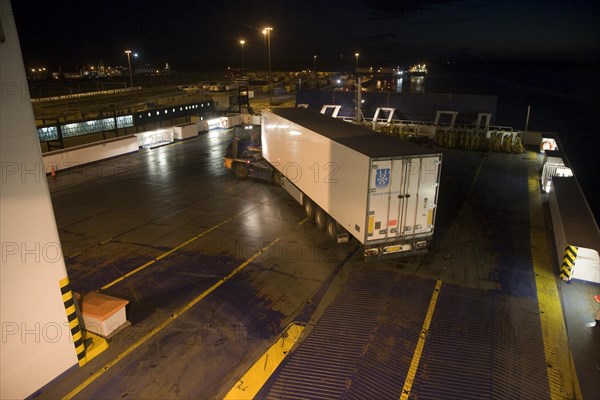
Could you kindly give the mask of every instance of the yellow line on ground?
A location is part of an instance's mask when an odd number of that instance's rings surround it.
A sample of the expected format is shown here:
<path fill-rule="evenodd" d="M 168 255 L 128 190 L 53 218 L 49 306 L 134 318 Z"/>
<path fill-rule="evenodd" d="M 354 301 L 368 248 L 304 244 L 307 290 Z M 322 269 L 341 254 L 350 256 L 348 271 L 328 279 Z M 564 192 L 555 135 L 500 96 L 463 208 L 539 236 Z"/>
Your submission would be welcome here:
<path fill-rule="evenodd" d="M 430 302 L 428 309 L 416 347 L 413 356 L 401 394 L 400 399 L 405 400 L 409 398 L 414 380 L 419 364 L 422 353 L 429 330 L 429 328 L 442 284 L 442 280 L 437 280 Z"/>
<path fill-rule="evenodd" d="M 305 217 L 304 219 L 299 222 L 298 223 L 297 225 L 299 226 L 307 222 L 308 221 L 308 217 Z"/>
<path fill-rule="evenodd" d="M 301 336 L 305 326 L 293 322 L 283 334 L 251 367 L 225 396 L 225 400 L 244 400 L 254 398 L 262 387 L 289 353 L 294 345 L 299 342 Z"/>
<path fill-rule="evenodd" d="M 280 238 L 277 238 L 264 247 L 237 267 L 226 276 L 222 278 L 214 284 L 207 290 L 195 298 L 187 304 L 172 314 L 168 318 L 145 335 L 139 340 L 117 356 L 117 357 L 105 365 L 90 376 L 83 382 L 62 398 L 66 400 L 72 398 L 79 393 L 107 371 L 136 349 L 142 345 L 192 307 L 206 297 L 220 286 L 239 272 L 280 240 Z"/>
<path fill-rule="evenodd" d="M 538 177 L 538 172 L 537 167 L 529 171 L 529 201 L 530 223 L 530 235 L 533 263 L 540 316 L 550 394 L 552 400 L 561 399 L 582 399 L 581 393 L 568 340 L 557 284 L 557 277 L 552 268 L 553 264 L 550 259 L 551 250 L 548 244 Z M 538 157 L 534 152 L 532 157 Z"/>
<path fill-rule="evenodd" d="M 231 221 L 234 217 L 231 217 L 208 229 L 186 241 L 182 243 L 170 250 L 160 255 L 152 260 L 133 270 L 129 272 L 109 283 L 100 288 L 100 290 L 104 290 L 109 288 L 114 285 L 138 272 L 144 269 L 158 261 L 168 256 L 174 252 L 184 247 L 209 233 L 223 225 Z"/>

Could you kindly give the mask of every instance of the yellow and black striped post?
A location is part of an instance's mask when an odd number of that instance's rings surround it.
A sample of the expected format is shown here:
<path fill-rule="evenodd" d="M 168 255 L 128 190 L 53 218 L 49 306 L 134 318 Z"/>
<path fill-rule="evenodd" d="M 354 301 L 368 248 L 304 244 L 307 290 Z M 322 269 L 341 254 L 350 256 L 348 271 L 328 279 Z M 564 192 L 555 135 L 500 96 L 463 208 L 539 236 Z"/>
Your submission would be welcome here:
<path fill-rule="evenodd" d="M 79 366 L 83 366 L 87 362 L 85 345 L 76 310 L 75 302 L 68 278 L 67 277 L 59 281 L 60 291 L 61 289 L 62 298 L 66 312 L 69 325 L 78 360 Z"/>
<path fill-rule="evenodd" d="M 576 261 L 578 251 L 578 247 L 569 245 L 565 249 L 562 265 L 561 264 L 560 278 L 565 281 L 570 281 L 571 279 L 572 271 L 575 264 L 575 259 Z"/>

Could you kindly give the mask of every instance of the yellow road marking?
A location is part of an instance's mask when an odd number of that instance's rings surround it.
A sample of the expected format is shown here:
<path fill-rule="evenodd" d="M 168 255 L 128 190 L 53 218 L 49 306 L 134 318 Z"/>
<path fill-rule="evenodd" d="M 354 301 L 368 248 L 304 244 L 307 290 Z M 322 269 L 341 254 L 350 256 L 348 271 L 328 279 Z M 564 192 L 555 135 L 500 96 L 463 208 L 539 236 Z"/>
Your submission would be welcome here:
<path fill-rule="evenodd" d="M 581 393 L 568 340 L 557 284 L 557 279 L 553 271 L 550 256 L 550 251 L 546 238 L 546 231 L 537 170 L 529 172 L 529 192 L 530 231 L 532 255 L 542 332 L 551 399 L 582 399 Z"/>
<path fill-rule="evenodd" d="M 296 323 L 290 325 L 284 333 L 251 367 L 225 396 L 225 400 L 244 400 L 254 398 L 258 392 L 288 354 L 292 348 L 299 340 L 304 330 L 304 326 Z"/>
<path fill-rule="evenodd" d="M 63 399 L 71 399 L 124 358 L 136 349 L 142 345 L 184 313 L 211 293 L 224 283 L 243 269 L 280 240 L 280 238 L 277 238 L 264 247 L 237 267 L 230 273 L 226 276 L 222 278 L 214 284 L 207 290 L 195 298 L 187 304 L 172 314 L 168 318 L 145 335 L 139 340 L 117 356 L 117 357 L 102 367 L 90 376 L 83 382 L 66 395 Z"/>
<path fill-rule="evenodd" d="M 307 222 L 308 221 L 308 217 L 305 217 L 304 219 L 299 222 L 298 223 L 297 225 L 299 226 Z"/>
<path fill-rule="evenodd" d="M 406 379 L 400 397 L 401 400 L 407 400 L 409 397 L 420 360 L 427 336 L 439 294 L 442 284 L 442 280 L 437 280 L 430 302 L 428 309 L 422 328 L 419 339 L 416 346 Z"/>
<path fill-rule="evenodd" d="M 168 256 L 174 252 L 184 247 L 209 233 L 223 225 L 231 221 L 235 217 L 231 217 L 208 229 L 186 241 L 182 243 L 170 250 L 160 255 L 152 260 L 133 270 L 129 272 L 109 283 L 100 288 L 100 290 L 105 290 L 125 279 L 142 270 Z"/>

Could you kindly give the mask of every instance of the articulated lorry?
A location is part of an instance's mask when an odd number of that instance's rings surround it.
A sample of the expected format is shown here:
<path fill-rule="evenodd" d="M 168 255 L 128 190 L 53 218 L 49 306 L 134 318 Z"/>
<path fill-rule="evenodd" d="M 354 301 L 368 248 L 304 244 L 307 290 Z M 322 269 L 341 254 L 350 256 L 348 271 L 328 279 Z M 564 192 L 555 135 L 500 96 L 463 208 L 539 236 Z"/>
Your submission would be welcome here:
<path fill-rule="evenodd" d="M 439 152 L 309 110 L 300 108 L 278 108 L 262 112 L 260 163 L 265 161 L 273 168 L 270 173 L 260 175 L 281 185 L 303 207 L 307 217 L 314 220 L 318 229 L 327 231 L 328 235 L 339 242 L 349 241 L 351 235 L 363 245 L 365 260 L 396 257 L 426 252 L 434 230 L 442 157 Z M 247 168 L 252 169 L 252 159 L 238 159 L 238 164 L 245 163 Z"/>

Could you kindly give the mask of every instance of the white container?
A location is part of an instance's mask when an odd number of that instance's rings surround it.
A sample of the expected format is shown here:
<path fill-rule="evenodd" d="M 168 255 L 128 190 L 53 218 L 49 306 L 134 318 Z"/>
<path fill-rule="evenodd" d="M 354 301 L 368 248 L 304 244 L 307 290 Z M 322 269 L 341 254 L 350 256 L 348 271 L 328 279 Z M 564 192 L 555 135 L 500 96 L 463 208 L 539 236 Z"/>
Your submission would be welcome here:
<path fill-rule="evenodd" d="M 191 122 L 189 123 L 181 124 L 173 127 L 174 135 L 174 140 L 183 140 L 198 136 L 199 129 L 197 122 Z"/>
<path fill-rule="evenodd" d="M 281 108 L 270 111 L 263 111 L 262 132 L 263 157 L 269 162 L 303 193 L 305 202 L 307 197 L 323 210 L 375 255 L 397 252 L 411 252 L 424 249 L 433 234 L 441 163 L 441 153 L 305 109 L 297 108 Z"/>
<path fill-rule="evenodd" d="M 81 312 L 84 323 L 84 329 L 88 331 L 102 336 L 107 337 L 117 330 L 127 322 L 125 307 L 129 301 L 94 292 L 84 295 L 80 300 Z"/>

